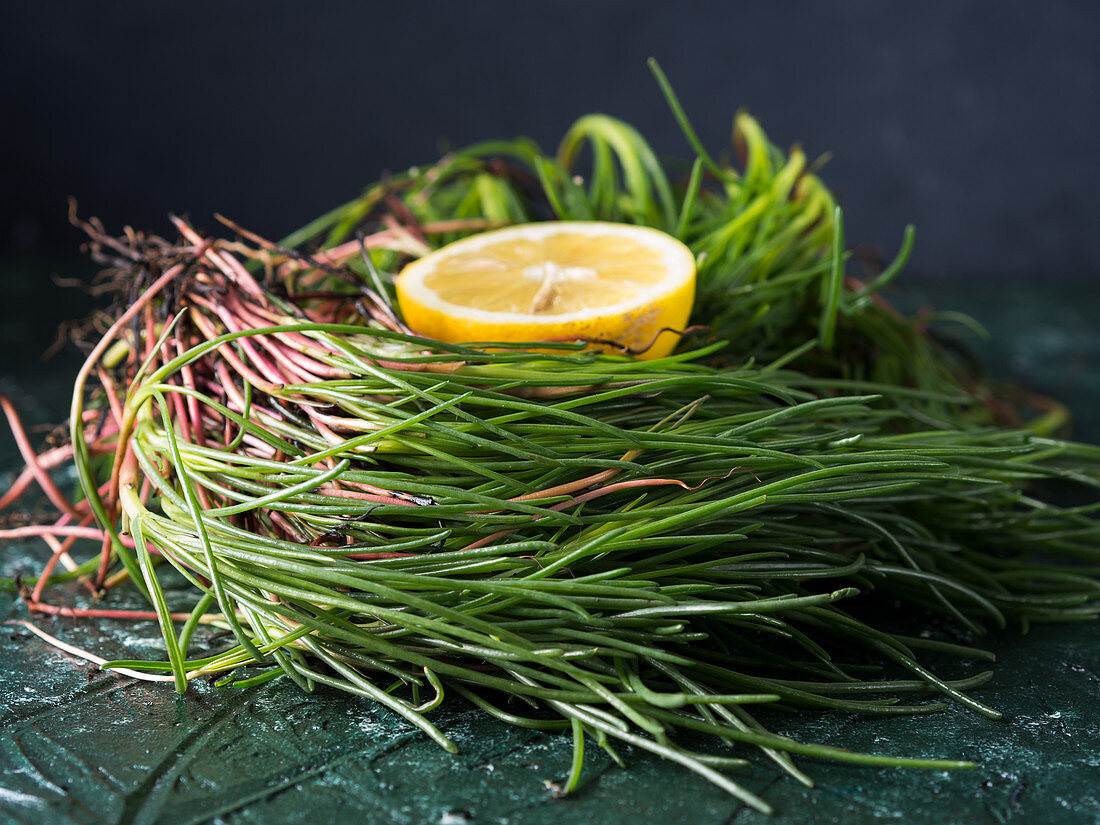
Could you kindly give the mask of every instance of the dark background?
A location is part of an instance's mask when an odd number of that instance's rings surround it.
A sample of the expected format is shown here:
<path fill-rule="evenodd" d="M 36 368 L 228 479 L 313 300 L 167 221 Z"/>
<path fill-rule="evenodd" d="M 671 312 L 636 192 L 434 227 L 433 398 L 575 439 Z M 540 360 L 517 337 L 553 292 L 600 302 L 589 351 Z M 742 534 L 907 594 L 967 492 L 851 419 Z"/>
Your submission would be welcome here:
<path fill-rule="evenodd" d="M 87 300 L 51 284 L 50 273 L 87 275 L 93 267 L 75 258 L 81 236 L 66 223 L 66 195 L 117 231 L 125 223 L 167 232 L 166 212 L 188 212 L 208 230 L 215 210 L 275 237 L 353 195 L 383 171 L 435 159 L 442 146 L 526 132 L 550 149 L 575 117 L 599 109 L 634 122 L 664 155 L 685 156 L 688 151 L 644 65 L 657 55 L 712 152 L 728 146 L 732 113 L 744 104 L 782 146 L 799 139 L 811 155 L 835 153 L 824 174 L 846 207 L 849 238 L 892 250 L 909 220 L 919 225 L 917 252 L 907 279 L 988 323 L 996 349 L 981 352 L 998 371 L 1071 403 L 1084 438 L 1100 442 L 1100 330 L 1095 322 L 1100 274 L 1100 2 L 795 3 L 639 2 L 323 3 L 222 2 L 110 3 L 0 0 L 0 386 L 32 426 L 64 418 L 76 365 L 38 360 L 58 320 L 83 315 Z M 12 806 L 44 796 L 78 819 L 184 822 L 228 804 L 234 822 L 370 819 L 440 821 L 441 811 L 474 809 L 478 820 L 522 817 L 525 822 L 647 821 L 752 823 L 714 789 L 653 759 L 601 775 L 573 802 L 550 801 L 537 778 L 565 773 L 569 749 L 500 726 L 489 730 L 451 716 L 465 752 L 457 759 L 408 734 L 375 705 L 341 700 L 299 705 L 276 685 L 252 704 L 216 705 L 206 692 L 182 705 L 164 691 L 92 680 L 66 658 L 9 632 L 0 635 L 4 697 L 17 713 L 6 720 Z M 857 749 L 973 757 L 983 763 L 974 773 L 857 771 L 827 763 L 807 764 L 820 786 L 814 793 L 760 771 L 747 780 L 781 806 L 773 822 L 1080 823 L 1096 821 L 1097 624 L 991 639 L 1000 656 L 997 681 L 979 696 L 1010 714 L 1002 725 L 962 711 L 922 719 L 798 717 L 786 732 Z M 65 622 L 64 634 L 81 645 L 99 646 L 101 628 Z M 13 443 L 1 436 L 0 467 L 15 467 Z"/>
<path fill-rule="evenodd" d="M 576 116 L 601 110 L 633 122 L 665 157 L 689 152 L 644 63 L 649 55 L 658 57 L 711 151 L 727 148 L 733 111 L 746 105 L 781 146 L 800 141 L 811 156 L 833 152 L 824 174 L 846 208 L 849 239 L 893 250 L 910 220 L 919 228 L 913 272 L 923 277 L 1097 279 L 1100 274 L 1100 159 L 1100 4 L 1086 0 L 1012 4 L 966 1 L 896 4 L 868 0 L 834 3 L 637 2 L 601 0 L 522 3 L 465 3 L 213 3 L 5 3 L 0 15 L 3 174 L 0 178 L 0 247 L 6 254 L 74 253 L 81 238 L 66 222 L 66 196 L 116 230 L 125 223 L 167 232 L 167 212 L 189 213 L 202 228 L 213 229 L 216 210 L 270 237 L 280 236 L 354 194 L 383 172 L 434 160 L 445 146 L 526 133 L 550 149 Z"/>

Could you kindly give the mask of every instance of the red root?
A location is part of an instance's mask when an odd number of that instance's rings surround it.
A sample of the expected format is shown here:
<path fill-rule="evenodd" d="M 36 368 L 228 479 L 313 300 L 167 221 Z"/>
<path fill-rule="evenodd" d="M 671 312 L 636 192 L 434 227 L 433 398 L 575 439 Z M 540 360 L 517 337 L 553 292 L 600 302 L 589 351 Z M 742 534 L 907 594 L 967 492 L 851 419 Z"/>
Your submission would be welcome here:
<path fill-rule="evenodd" d="M 74 517 L 80 517 L 80 513 L 54 483 L 40 462 L 32 447 L 16 410 L 7 397 L 0 395 L 0 406 L 6 416 L 21 455 L 32 475 L 52 503 L 60 510 Z"/>

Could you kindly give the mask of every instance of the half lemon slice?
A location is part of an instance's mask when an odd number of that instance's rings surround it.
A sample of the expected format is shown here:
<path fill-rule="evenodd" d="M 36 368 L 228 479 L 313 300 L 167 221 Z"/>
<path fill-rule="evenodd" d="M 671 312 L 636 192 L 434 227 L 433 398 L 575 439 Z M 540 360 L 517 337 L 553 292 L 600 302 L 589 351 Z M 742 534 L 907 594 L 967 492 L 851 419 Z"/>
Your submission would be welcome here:
<path fill-rule="evenodd" d="M 407 324 L 420 335 L 449 343 L 555 341 L 587 341 L 593 347 L 609 351 L 628 351 L 649 360 L 669 354 L 681 339 L 677 332 L 686 326 L 694 300 L 695 262 L 691 251 L 680 241 L 658 230 L 631 225 L 597 222 L 545 222 L 519 225 L 475 235 L 445 246 L 407 265 L 395 281 L 398 301 Z"/>

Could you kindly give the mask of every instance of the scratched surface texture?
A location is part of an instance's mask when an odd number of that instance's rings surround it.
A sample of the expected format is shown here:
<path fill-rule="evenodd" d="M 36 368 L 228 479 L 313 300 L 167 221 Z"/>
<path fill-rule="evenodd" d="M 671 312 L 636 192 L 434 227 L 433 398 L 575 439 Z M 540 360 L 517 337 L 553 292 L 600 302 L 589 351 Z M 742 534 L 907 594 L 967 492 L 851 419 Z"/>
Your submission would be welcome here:
<path fill-rule="evenodd" d="M 530 732 L 485 719 L 459 700 L 445 702 L 435 721 L 462 749 L 451 757 L 387 710 L 324 689 L 309 697 L 281 681 L 255 691 L 220 691 L 205 684 L 178 698 L 167 685 L 142 683 L 104 672 L 46 645 L 19 626 L 0 626 L 0 822 L 42 825 L 121 823 L 175 825 L 277 823 L 452 825 L 562 825 L 664 823 L 671 825 L 793 825 L 797 823 L 972 825 L 1100 823 L 1100 623 L 1036 627 L 1027 635 L 995 634 L 982 642 L 998 653 L 997 679 L 975 695 L 1007 714 L 997 723 L 956 707 L 933 717 L 886 719 L 820 714 L 764 717 L 772 728 L 802 739 L 873 752 L 970 758 L 981 767 L 955 773 L 865 769 L 802 759 L 818 786 L 811 791 L 763 764 L 744 770 L 739 778 L 778 810 L 770 819 L 745 808 L 689 772 L 626 748 L 627 770 L 616 768 L 598 749 L 588 748 L 583 788 L 570 799 L 555 798 L 550 785 L 566 775 L 572 750 L 567 737 Z M 1100 341 L 1096 297 L 1081 287 L 994 289 L 935 285 L 928 288 L 939 304 L 969 311 L 987 323 L 999 344 L 978 346 L 995 371 L 1025 378 L 1035 388 L 1062 396 L 1079 410 L 1078 436 L 1100 442 Z M 45 630 L 107 656 L 161 655 L 154 626 L 36 619 Z M 56 366 L 0 375 L 0 386 L 40 422 L 63 417 L 69 368 Z M 11 543 L 0 548 L 3 576 L 41 564 L 43 546 Z M 0 594 L 0 619 L 26 618 L 26 610 L 11 594 Z M 6 439 L 0 447 L 0 470 L 11 470 L 17 462 Z M 127 594 L 112 593 L 111 602 L 126 605 Z"/>

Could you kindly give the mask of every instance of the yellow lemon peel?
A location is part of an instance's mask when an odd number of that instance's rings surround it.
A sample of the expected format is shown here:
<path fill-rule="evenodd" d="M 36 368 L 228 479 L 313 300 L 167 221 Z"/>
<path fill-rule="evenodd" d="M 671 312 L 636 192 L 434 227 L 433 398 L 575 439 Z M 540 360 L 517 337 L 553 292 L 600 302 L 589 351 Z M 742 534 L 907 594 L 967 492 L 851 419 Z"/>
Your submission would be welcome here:
<path fill-rule="evenodd" d="M 675 348 L 692 309 L 695 285 L 695 260 L 689 248 L 671 236 L 649 227 L 601 222 L 546 222 L 517 225 L 472 236 L 448 245 L 408 264 L 395 281 L 398 301 L 407 324 L 419 334 L 447 343 L 554 341 L 586 341 L 597 349 L 632 352 L 649 359 L 665 356 Z"/>

